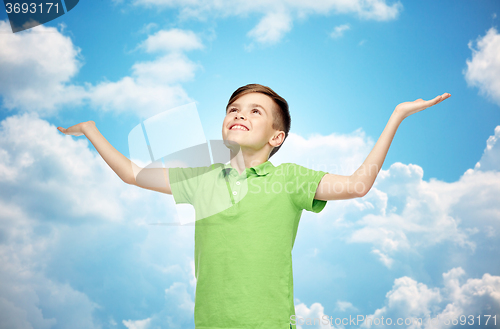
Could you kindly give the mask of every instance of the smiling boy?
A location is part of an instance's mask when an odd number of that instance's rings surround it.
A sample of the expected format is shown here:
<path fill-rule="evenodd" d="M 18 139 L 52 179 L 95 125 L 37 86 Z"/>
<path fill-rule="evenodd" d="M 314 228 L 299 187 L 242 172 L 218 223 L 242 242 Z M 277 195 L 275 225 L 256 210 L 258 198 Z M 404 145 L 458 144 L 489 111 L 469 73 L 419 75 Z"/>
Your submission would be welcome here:
<path fill-rule="evenodd" d="M 252 84 L 237 89 L 229 100 L 222 126 L 222 135 L 231 151 L 229 164 L 215 164 L 209 167 L 169 169 L 169 182 L 175 202 L 193 204 L 197 216 L 195 226 L 195 274 L 197 279 L 195 303 L 195 323 L 197 329 L 234 328 L 290 328 L 290 317 L 294 315 L 292 261 L 291 253 L 303 209 L 320 213 L 327 201 L 314 200 L 315 191 L 325 172 L 311 170 L 289 162 L 276 167 L 268 160 L 282 144 L 287 137 L 291 121 L 287 102 L 268 87 Z M 214 211 L 214 194 L 218 205 Z"/>
<path fill-rule="evenodd" d="M 309 169 L 293 163 L 285 163 L 275 167 L 268 159 L 279 150 L 288 135 L 291 121 L 287 102 L 270 88 L 255 83 L 238 88 L 229 99 L 222 128 L 222 135 L 231 155 L 229 163 L 195 168 L 140 168 L 111 146 L 97 129 L 93 121 L 84 122 L 66 129 L 58 127 L 61 132 L 77 136 L 85 134 L 108 164 L 125 183 L 173 195 L 175 202 L 193 204 L 196 213 L 195 234 L 195 274 L 197 281 L 195 299 L 195 329 L 295 329 L 293 294 L 292 251 L 302 210 L 318 213 L 325 207 L 327 201 L 362 197 L 370 190 L 382 165 L 397 128 L 404 118 L 440 102 L 451 95 L 446 93 L 429 101 L 419 100 L 398 104 L 375 146 L 359 169 L 348 177 Z M 152 180 L 163 184 L 149 184 Z"/>
<path fill-rule="evenodd" d="M 236 142 L 239 146 L 242 157 L 238 157 L 239 160 L 244 160 L 244 167 L 237 161 L 234 162 L 239 173 L 245 168 L 249 168 L 267 161 L 271 156 L 277 152 L 287 136 L 290 129 L 291 121 L 287 102 L 273 91 L 269 88 L 259 85 L 251 84 L 240 88 L 234 92 L 229 101 L 226 110 L 226 115 L 223 122 L 222 132 L 223 140 L 228 140 Z"/>

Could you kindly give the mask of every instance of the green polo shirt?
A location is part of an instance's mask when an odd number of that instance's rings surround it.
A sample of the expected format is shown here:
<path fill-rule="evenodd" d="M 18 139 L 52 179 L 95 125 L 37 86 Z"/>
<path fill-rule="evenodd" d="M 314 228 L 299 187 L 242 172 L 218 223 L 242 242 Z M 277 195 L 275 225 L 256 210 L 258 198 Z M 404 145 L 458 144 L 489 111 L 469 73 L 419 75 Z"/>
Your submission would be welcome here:
<path fill-rule="evenodd" d="M 314 199 L 317 186 L 326 172 L 309 169 L 293 163 L 285 163 L 275 167 L 269 160 L 257 166 L 247 169 L 240 175 L 230 164 L 216 164 L 205 167 L 183 168 L 169 168 L 169 176 L 172 193 L 176 204 L 185 203 L 194 205 L 196 215 L 195 232 L 195 267 L 196 285 L 194 318 L 196 329 L 290 329 L 290 316 L 295 315 L 293 294 L 292 251 L 302 210 L 318 213 L 326 206 L 326 201 Z"/>

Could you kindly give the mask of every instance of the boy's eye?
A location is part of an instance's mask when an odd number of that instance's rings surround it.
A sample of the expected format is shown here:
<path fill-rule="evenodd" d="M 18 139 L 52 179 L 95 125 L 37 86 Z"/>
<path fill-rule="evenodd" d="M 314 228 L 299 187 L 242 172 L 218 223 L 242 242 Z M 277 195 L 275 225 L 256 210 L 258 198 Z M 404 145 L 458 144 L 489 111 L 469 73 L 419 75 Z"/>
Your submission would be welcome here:
<path fill-rule="evenodd" d="M 228 113 L 230 113 L 234 111 L 238 111 L 237 110 L 236 108 L 232 108 L 228 110 Z M 256 109 L 253 109 L 252 112 L 256 111 L 256 112 L 260 114 L 261 113 L 260 110 Z"/>

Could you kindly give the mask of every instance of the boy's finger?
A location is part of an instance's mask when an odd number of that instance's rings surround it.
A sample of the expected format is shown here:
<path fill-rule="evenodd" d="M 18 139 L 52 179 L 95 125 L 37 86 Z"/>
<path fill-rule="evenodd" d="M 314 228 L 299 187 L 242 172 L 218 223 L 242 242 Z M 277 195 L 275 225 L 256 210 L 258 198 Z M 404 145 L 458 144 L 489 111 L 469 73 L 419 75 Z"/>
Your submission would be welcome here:
<path fill-rule="evenodd" d="M 441 97 L 443 96 L 440 95 L 438 96 L 433 99 L 428 101 L 428 102 L 430 105 L 434 105 L 440 102 L 441 101 Z"/>
<path fill-rule="evenodd" d="M 444 94 L 438 96 L 432 101 L 437 101 L 432 105 L 435 105 L 446 99 L 452 95 L 448 93 L 444 93 Z"/>
<path fill-rule="evenodd" d="M 442 95 L 438 97 L 441 97 L 438 103 L 450 97 L 452 95 L 448 93 L 445 93 Z"/>

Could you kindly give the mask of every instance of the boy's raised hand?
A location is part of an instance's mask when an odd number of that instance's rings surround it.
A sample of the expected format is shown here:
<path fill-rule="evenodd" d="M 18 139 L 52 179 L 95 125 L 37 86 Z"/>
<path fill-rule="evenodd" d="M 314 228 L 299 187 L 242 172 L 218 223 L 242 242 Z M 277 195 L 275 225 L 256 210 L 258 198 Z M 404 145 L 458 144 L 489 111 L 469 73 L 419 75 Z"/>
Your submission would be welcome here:
<path fill-rule="evenodd" d="M 422 99 L 418 99 L 412 102 L 404 102 L 396 106 L 395 111 L 403 117 L 403 119 L 407 117 L 412 114 L 419 112 L 427 108 L 437 104 L 451 96 L 448 92 L 438 96 L 431 100 L 426 101 Z"/>
<path fill-rule="evenodd" d="M 66 128 L 61 127 L 57 127 L 58 130 L 67 135 L 80 136 L 84 134 L 83 130 L 85 126 L 90 125 L 95 125 L 95 122 L 93 121 L 88 121 L 86 122 L 82 122 L 72 126 L 66 129 Z"/>

